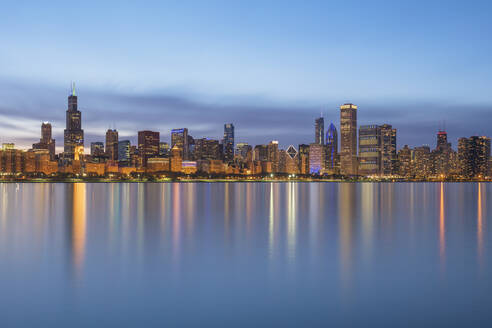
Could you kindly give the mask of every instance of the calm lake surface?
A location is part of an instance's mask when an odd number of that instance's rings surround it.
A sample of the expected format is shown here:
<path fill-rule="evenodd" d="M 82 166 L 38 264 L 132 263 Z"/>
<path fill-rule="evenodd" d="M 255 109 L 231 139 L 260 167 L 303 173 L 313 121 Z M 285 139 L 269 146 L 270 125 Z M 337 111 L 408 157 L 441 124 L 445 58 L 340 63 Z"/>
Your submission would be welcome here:
<path fill-rule="evenodd" d="M 492 262 L 490 246 L 492 234 L 492 183 L 293 183 L 266 183 L 28 184 L 0 184 L 0 327 L 93 327 L 210 326 L 214 327 L 263 326 L 451 326 L 492 326 Z"/>

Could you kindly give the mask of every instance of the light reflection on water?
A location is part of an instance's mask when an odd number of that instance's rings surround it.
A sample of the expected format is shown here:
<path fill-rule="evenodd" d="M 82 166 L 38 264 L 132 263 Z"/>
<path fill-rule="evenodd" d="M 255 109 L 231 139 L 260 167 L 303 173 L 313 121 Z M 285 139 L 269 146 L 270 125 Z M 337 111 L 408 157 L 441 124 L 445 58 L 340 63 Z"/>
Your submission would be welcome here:
<path fill-rule="evenodd" d="M 352 324 L 365 324 L 367 315 L 377 324 L 401 322 L 416 325 L 431 321 L 435 323 L 482 323 L 491 318 L 488 310 L 492 303 L 488 246 L 490 238 L 488 206 L 491 183 L 403 183 L 399 184 L 345 183 L 290 183 L 282 183 L 48 184 L 0 184 L 0 310 L 10 326 L 52 325 L 87 325 L 104 316 L 108 325 L 133 326 L 151 317 L 147 324 L 158 326 L 164 320 L 172 324 L 229 326 L 241 320 L 249 325 L 270 326 L 274 324 L 295 326 L 308 320 L 315 324 L 346 323 L 348 312 Z M 77 290 L 77 298 L 66 292 L 71 289 Z"/>

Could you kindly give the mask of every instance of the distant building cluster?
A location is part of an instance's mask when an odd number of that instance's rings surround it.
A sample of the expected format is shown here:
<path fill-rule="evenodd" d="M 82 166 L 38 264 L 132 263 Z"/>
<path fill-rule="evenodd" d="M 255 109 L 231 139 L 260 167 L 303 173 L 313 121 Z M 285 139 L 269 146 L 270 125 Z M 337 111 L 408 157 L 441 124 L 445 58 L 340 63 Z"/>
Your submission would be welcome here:
<path fill-rule="evenodd" d="M 340 105 L 340 129 L 331 122 L 325 133 L 324 117 L 315 118 L 314 142 L 310 144 L 291 145 L 285 149 L 280 149 L 278 141 L 272 141 L 267 144 L 252 146 L 246 143 L 235 143 L 234 125 L 230 122 L 224 125 L 223 139 L 193 138 L 185 127 L 171 130 L 170 144 L 160 141 L 160 132 L 146 130 L 138 132 L 138 144 L 134 145 L 128 140 L 120 140 L 117 129 L 107 129 L 105 141 L 91 142 L 89 155 L 84 152 L 84 131 L 82 127 L 82 115 L 78 108 L 77 97 L 74 86 L 68 98 L 63 153 L 56 154 L 51 124 L 47 122 L 41 124 L 41 139 L 28 150 L 15 149 L 14 144 L 4 143 L 0 152 L 0 171 L 2 176 L 45 177 L 65 175 L 69 176 L 126 177 L 136 174 L 173 175 L 206 175 L 273 176 L 317 177 L 384 178 L 410 180 L 452 179 L 459 180 L 488 179 L 491 175 L 491 139 L 482 135 L 459 138 L 457 152 L 453 149 L 445 131 L 438 131 L 435 149 L 426 145 L 413 148 L 405 146 L 397 151 L 397 130 L 388 124 L 357 126 L 357 106 L 351 103 Z"/>

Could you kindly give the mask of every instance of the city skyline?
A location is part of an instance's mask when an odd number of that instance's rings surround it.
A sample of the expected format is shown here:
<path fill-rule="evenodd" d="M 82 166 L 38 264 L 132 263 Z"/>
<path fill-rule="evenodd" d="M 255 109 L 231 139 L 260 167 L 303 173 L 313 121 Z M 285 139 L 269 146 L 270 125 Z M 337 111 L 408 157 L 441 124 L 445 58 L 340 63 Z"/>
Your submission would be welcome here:
<path fill-rule="evenodd" d="M 220 140 L 207 137 L 195 138 L 186 127 L 174 128 L 170 130 L 170 143 L 161 139 L 161 132 L 147 129 L 137 131 L 138 143 L 132 145 L 130 140 L 120 139 L 118 130 L 109 128 L 106 132 L 105 141 L 90 142 L 90 154 L 84 154 L 85 144 L 82 113 L 78 108 L 78 96 L 73 82 L 68 98 L 63 143 L 63 152 L 56 154 L 56 139 L 52 139 L 52 125 L 48 122 L 41 123 L 41 138 L 28 149 L 17 149 L 14 143 L 3 143 L 0 153 L 0 170 L 7 178 L 66 177 L 117 177 L 125 179 L 143 174 L 164 178 L 177 175 L 212 176 L 272 177 L 276 175 L 292 177 L 359 178 L 441 180 L 449 178 L 461 180 L 478 179 L 491 179 L 491 138 L 486 136 L 460 137 L 455 152 L 445 129 L 439 129 L 436 136 L 435 148 L 426 144 L 411 148 L 406 144 L 402 149 L 397 147 L 398 129 L 387 123 L 367 125 L 359 125 L 358 118 L 359 107 L 355 104 L 345 103 L 339 106 L 340 120 L 340 141 L 338 145 L 338 130 L 332 121 L 326 131 L 323 114 L 314 120 L 314 137 L 309 144 L 298 143 L 298 148 L 292 145 L 285 149 L 275 140 L 254 146 L 243 142 L 236 143 L 234 123 L 225 123 L 223 136 Z"/>
<path fill-rule="evenodd" d="M 192 131 L 196 137 L 213 138 L 221 139 L 223 123 L 211 120 L 221 120 L 220 110 L 214 114 L 214 106 L 207 104 L 197 104 L 189 103 L 179 98 L 170 98 L 155 96 L 154 101 L 145 101 L 152 114 L 153 121 L 146 125 L 140 124 L 136 127 L 133 122 L 142 118 L 135 111 L 133 116 L 131 112 L 120 115 L 113 115 L 111 123 L 103 123 L 93 117 L 115 114 L 110 108 L 106 111 L 102 110 L 96 110 L 79 106 L 84 113 L 84 121 L 87 126 L 82 130 L 89 130 L 85 134 L 86 146 L 84 150 L 87 155 L 90 150 L 88 146 L 92 142 L 104 141 L 107 129 L 117 129 L 121 139 L 127 139 L 136 144 L 138 140 L 136 131 L 143 130 L 159 130 L 162 135 L 161 141 L 172 143 L 170 134 L 176 125 L 188 126 L 188 130 Z M 467 121 L 451 122 L 447 119 L 423 124 L 406 120 L 403 124 L 399 118 L 394 119 L 400 124 L 395 124 L 389 118 L 389 111 L 384 110 L 373 112 L 375 118 L 369 119 L 371 105 L 367 106 L 363 104 L 356 106 L 362 108 L 358 112 L 357 126 L 379 124 L 383 122 L 388 122 L 398 128 L 399 134 L 397 149 L 407 145 L 414 147 L 425 145 L 433 146 L 435 135 L 440 130 L 447 131 L 449 139 L 453 145 L 453 149 L 457 150 L 458 139 L 464 135 L 488 135 L 489 128 L 482 122 L 482 127 L 464 129 L 450 130 L 459 122 L 462 127 Z M 305 114 L 290 111 L 282 112 L 281 107 L 253 107 L 253 113 L 261 115 L 260 111 L 271 109 L 281 123 L 294 123 L 297 130 L 303 132 L 283 131 L 272 119 L 268 122 L 275 125 L 270 128 L 260 129 L 261 121 L 250 122 L 250 127 L 234 123 L 241 133 L 237 140 L 251 144 L 258 144 L 267 143 L 272 140 L 278 140 L 280 145 L 285 148 L 292 144 L 311 143 L 313 138 L 312 122 L 320 116 L 318 108 Z M 39 138 L 39 121 L 34 120 L 33 116 L 48 117 L 52 120 L 45 119 L 41 122 L 49 122 L 52 126 L 54 139 L 59 141 L 56 145 L 56 153 L 63 152 L 63 134 L 66 119 L 64 115 L 60 115 L 60 111 L 66 111 L 66 99 L 62 108 L 54 112 L 44 113 L 38 110 L 32 113 L 31 118 L 16 122 L 8 117 L 0 114 L 5 120 L 0 123 L 0 143 L 14 143 L 20 148 L 31 148 L 33 139 Z M 201 110 L 206 110 L 210 121 L 205 118 L 198 126 L 192 119 L 189 125 L 184 117 L 191 117 L 176 110 L 174 115 L 179 118 L 176 121 L 181 123 L 174 124 L 172 119 L 158 119 L 159 113 L 154 111 L 160 99 L 165 102 L 170 100 L 175 106 L 181 104 L 195 115 Z M 340 127 L 339 109 L 340 103 L 321 112 L 327 127 L 332 123 L 336 126 Z M 80 90 L 79 86 L 74 88 L 74 82 L 70 82 L 70 88 L 65 88 L 65 94 L 70 95 Z M 148 128 L 156 125 L 155 119 L 166 123 L 163 129 Z M 90 97 L 93 92 L 89 92 L 82 100 L 82 105 L 86 102 L 91 103 Z M 250 116 L 248 112 L 241 112 L 238 116 L 239 121 Z M 476 109 L 476 115 L 467 115 L 467 117 L 481 116 L 486 115 L 482 110 Z M 300 116 L 306 125 L 297 124 L 291 120 L 299 121 Z M 50 101 L 55 103 L 54 99 L 44 98 L 43 102 Z M 483 131 L 483 133 L 467 133 L 468 130 L 473 131 Z M 52 88 L 49 94 L 64 99 L 59 95 L 54 95 Z M 240 111 L 242 107 L 230 105 Z M 94 98 L 100 98 L 101 94 L 96 94 Z M 462 135 L 459 131 L 466 131 Z M 14 134 L 9 136 L 9 131 Z M 232 121 L 236 122 L 230 115 Z M 251 131 L 255 132 L 253 137 Z"/>
<path fill-rule="evenodd" d="M 341 3 L 320 2 L 279 4 L 252 1 L 247 3 L 165 3 L 151 2 L 143 6 L 111 2 L 57 3 L 27 2 L 6 4 L 0 16 L 0 27 L 10 32 L 0 35 L 0 143 L 11 134 L 19 146 L 26 147 L 37 137 L 38 121 L 51 121 L 54 139 L 61 140 L 63 119 L 59 115 L 66 105 L 59 95 L 66 92 L 69 80 L 77 81 L 84 100 L 80 104 L 87 126 L 84 136 L 88 142 L 100 140 L 107 128 L 118 128 L 121 137 L 136 138 L 132 132 L 147 128 L 162 132 L 184 124 L 197 136 L 222 136 L 222 122 L 235 122 L 237 135 L 250 144 L 266 143 L 273 136 L 284 146 L 297 142 L 311 142 L 310 122 L 323 111 L 327 126 L 331 120 L 338 126 L 337 106 L 348 101 L 361 107 L 358 119 L 361 124 L 372 125 L 384 120 L 398 127 L 400 138 L 412 147 L 432 142 L 435 131 L 444 125 L 454 146 L 462 135 L 489 135 L 492 96 L 489 91 L 492 75 L 492 68 L 489 64 L 490 44 L 483 41 L 492 24 L 487 17 L 492 5 L 485 1 L 476 1 L 472 4 L 421 1 L 391 3 L 377 1 L 370 3 L 349 1 Z M 346 26 L 347 16 L 355 23 Z"/>

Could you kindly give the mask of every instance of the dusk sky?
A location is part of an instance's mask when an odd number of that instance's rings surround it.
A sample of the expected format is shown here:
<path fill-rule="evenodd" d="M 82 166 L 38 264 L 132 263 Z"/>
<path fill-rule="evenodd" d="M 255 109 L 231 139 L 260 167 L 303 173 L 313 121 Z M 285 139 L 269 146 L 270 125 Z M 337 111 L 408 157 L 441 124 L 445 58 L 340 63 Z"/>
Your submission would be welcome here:
<path fill-rule="evenodd" d="M 52 121 L 58 149 L 62 146 L 68 95 L 71 81 L 76 81 L 87 151 L 91 141 L 104 140 L 105 131 L 110 127 L 120 130 L 120 139 L 136 140 L 137 131 L 147 129 L 160 131 L 162 141 L 169 141 L 171 128 L 187 127 L 193 137 L 222 138 L 224 122 L 232 122 L 236 127 L 236 142 L 265 143 L 277 139 L 283 147 L 314 141 L 314 119 L 323 113 L 326 127 L 332 120 L 339 127 L 339 104 L 351 102 L 359 106 L 358 125 L 391 123 L 398 131 L 398 146 L 428 144 L 435 147 L 435 133 L 444 124 L 455 149 L 458 136 L 491 135 L 492 83 L 491 1 L 481 1 L 215 1 L 105 1 L 103 5 L 98 1 L 2 1 L 0 16 L 0 142 L 14 142 L 20 147 L 28 147 L 39 139 L 41 121 Z"/>

